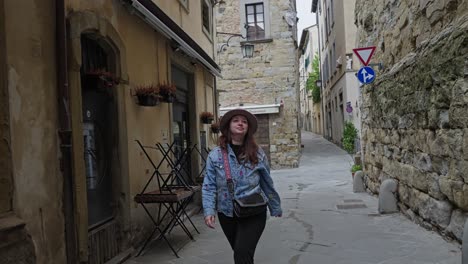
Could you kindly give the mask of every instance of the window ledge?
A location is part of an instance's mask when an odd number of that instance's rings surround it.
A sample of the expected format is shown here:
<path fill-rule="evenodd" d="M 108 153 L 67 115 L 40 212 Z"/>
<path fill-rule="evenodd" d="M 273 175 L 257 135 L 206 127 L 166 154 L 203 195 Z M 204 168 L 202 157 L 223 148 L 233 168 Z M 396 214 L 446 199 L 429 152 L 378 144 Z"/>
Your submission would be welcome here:
<path fill-rule="evenodd" d="M 249 43 L 266 43 L 273 42 L 273 39 L 269 38 L 264 38 L 266 39 L 253 40 L 241 41 L 240 43 L 241 45 Z"/>
<path fill-rule="evenodd" d="M 13 214 L 6 214 L 4 215 L 0 215 L 0 232 L 2 232 L 17 229 L 21 229 L 25 226 L 25 222 Z"/>

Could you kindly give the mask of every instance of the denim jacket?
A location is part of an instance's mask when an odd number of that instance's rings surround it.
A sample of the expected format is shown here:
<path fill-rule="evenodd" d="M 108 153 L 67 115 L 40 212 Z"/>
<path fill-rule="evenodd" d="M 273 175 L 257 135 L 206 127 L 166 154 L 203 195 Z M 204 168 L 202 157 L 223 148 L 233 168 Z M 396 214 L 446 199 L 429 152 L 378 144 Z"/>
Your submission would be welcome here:
<path fill-rule="evenodd" d="M 277 216 L 282 215 L 280 198 L 274 187 L 273 181 L 270 175 L 270 170 L 267 158 L 263 150 L 259 146 L 258 155 L 258 163 L 254 168 L 250 162 L 239 163 L 234 152 L 228 144 L 228 156 L 232 179 L 235 187 L 234 194 L 235 198 L 242 198 L 253 193 L 260 193 L 267 199 L 271 216 Z M 224 167 L 223 156 L 221 147 L 215 147 L 209 154 L 206 163 L 206 171 L 203 184 L 202 193 L 202 200 L 205 216 L 211 215 L 215 215 L 216 211 L 220 212 L 229 217 L 233 217 L 233 206 L 231 196 L 228 190 Z"/>

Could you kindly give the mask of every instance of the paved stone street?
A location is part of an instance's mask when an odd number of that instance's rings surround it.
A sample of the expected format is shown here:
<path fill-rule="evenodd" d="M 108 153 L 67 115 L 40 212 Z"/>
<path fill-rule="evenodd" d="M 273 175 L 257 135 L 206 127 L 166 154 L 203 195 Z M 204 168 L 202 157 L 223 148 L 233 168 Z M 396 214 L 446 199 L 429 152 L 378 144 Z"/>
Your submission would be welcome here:
<path fill-rule="evenodd" d="M 444 241 L 438 234 L 426 230 L 410 221 L 401 214 L 381 215 L 377 214 L 377 198 L 366 193 L 356 194 L 352 192 L 352 182 L 349 170 L 352 161 L 350 156 L 336 146 L 320 137 L 308 132 L 302 132 L 304 148 L 300 168 L 274 171 L 272 175 L 282 198 L 284 214 L 283 218 L 268 218 L 266 230 L 259 244 L 256 255 L 256 263 L 261 264 L 273 263 L 286 264 L 311 264 L 458 264 L 462 262 L 459 244 Z M 179 247 L 184 246 L 179 252 L 180 258 L 176 258 L 162 240 L 151 244 L 142 256 L 130 259 L 126 263 L 131 264 L 150 263 L 167 264 L 184 263 L 188 264 L 207 263 L 233 263 L 231 251 L 218 223 L 216 229 L 212 230 L 204 227 L 202 215 L 192 218 L 202 234 L 195 235 L 196 242 L 192 242 L 180 233 L 180 228 L 176 228 L 169 238 Z"/>

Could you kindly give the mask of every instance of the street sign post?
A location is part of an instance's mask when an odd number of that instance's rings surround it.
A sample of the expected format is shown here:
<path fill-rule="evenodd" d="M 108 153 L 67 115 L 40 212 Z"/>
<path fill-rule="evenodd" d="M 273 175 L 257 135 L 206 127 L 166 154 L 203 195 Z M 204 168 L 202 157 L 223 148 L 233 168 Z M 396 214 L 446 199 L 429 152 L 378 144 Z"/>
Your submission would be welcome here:
<path fill-rule="evenodd" d="M 360 69 L 357 74 L 357 77 L 361 83 L 366 84 L 373 82 L 375 79 L 375 73 L 373 69 L 370 67 L 366 66 L 361 68 Z"/>
<path fill-rule="evenodd" d="M 374 54 L 376 48 L 375 46 L 371 46 L 369 47 L 357 48 L 353 49 L 353 51 L 359 59 L 364 66 L 367 66 L 369 63 L 373 54 Z"/>

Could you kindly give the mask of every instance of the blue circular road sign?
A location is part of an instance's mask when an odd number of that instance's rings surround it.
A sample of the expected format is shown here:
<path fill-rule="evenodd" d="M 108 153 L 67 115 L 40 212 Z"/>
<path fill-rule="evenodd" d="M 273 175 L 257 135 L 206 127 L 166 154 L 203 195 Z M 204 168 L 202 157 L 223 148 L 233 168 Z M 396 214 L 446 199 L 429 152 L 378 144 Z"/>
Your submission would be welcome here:
<path fill-rule="evenodd" d="M 375 79 L 375 73 L 373 69 L 370 67 L 367 66 L 360 68 L 357 74 L 357 77 L 360 82 L 364 84 L 367 84 L 373 82 Z"/>

